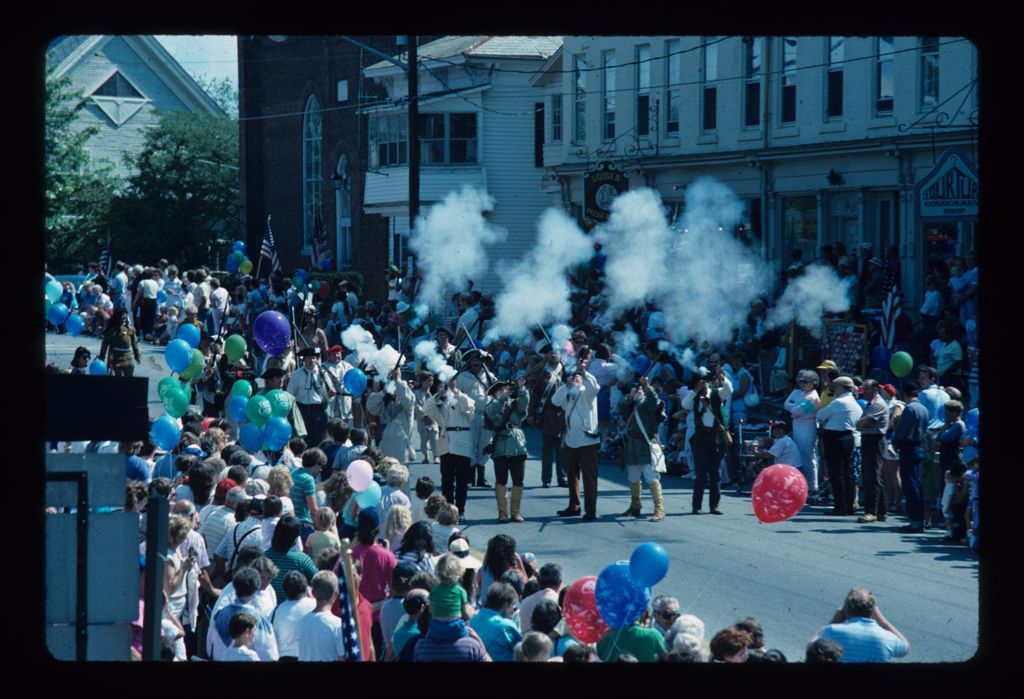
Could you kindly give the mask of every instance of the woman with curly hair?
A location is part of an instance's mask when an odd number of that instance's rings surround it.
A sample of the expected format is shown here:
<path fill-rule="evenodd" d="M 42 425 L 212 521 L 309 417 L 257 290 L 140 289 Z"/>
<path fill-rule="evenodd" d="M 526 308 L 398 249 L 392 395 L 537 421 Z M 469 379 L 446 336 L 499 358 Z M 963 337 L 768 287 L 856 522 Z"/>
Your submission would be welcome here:
<path fill-rule="evenodd" d="M 476 588 L 482 592 L 478 602 L 480 606 L 486 605 L 486 592 L 493 582 L 500 581 L 505 573 L 510 570 L 514 570 L 519 573 L 525 582 L 528 578 L 523 562 L 516 551 L 516 541 L 510 536 L 503 534 L 499 534 L 489 539 L 483 563 L 477 574 Z"/>
<path fill-rule="evenodd" d="M 339 538 L 353 540 L 357 527 L 358 508 L 353 497 L 355 490 L 349 485 L 347 477 L 344 471 L 334 471 L 330 477 L 320 486 L 325 494 L 325 504 L 333 509 L 336 513 L 340 513 L 341 520 L 337 526 Z"/>
<path fill-rule="evenodd" d="M 276 466 L 270 469 L 266 479 L 269 487 L 267 492 L 268 496 L 273 495 L 280 498 L 282 505 L 282 517 L 290 515 L 294 515 L 294 505 L 289 496 L 290 490 L 294 484 L 288 468 L 285 466 Z"/>

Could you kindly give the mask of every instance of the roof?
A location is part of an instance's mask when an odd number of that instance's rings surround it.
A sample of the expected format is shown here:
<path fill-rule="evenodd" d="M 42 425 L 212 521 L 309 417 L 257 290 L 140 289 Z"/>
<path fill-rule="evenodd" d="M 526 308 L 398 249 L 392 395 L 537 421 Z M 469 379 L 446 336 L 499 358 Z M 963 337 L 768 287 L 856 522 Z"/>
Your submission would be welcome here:
<path fill-rule="evenodd" d="M 68 35 L 58 37 L 48 46 L 46 54 L 46 65 L 47 69 L 54 68 L 62 63 L 80 47 L 96 37 L 88 35 Z"/>
<path fill-rule="evenodd" d="M 562 45 L 562 36 L 448 36 L 417 47 L 417 58 L 432 60 L 446 59 L 459 60 L 469 57 L 538 58 L 546 59 L 556 52 Z M 365 70 L 372 71 L 395 67 L 390 61 L 384 60 L 370 66 Z"/>

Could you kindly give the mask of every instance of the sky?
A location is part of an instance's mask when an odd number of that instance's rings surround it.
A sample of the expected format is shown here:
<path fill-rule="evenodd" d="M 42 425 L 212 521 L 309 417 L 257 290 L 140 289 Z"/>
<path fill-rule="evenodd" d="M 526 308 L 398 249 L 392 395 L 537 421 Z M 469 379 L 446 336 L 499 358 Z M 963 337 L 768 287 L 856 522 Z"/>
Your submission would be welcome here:
<path fill-rule="evenodd" d="M 238 86 L 236 36 L 220 35 L 157 35 L 156 38 L 193 78 L 200 76 L 217 80 L 228 78 L 234 87 Z"/>

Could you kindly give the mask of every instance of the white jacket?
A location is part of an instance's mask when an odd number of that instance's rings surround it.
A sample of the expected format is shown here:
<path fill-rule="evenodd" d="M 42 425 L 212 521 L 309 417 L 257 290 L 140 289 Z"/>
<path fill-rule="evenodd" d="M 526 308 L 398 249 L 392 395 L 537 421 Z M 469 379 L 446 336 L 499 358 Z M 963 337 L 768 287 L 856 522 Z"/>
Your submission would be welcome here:
<path fill-rule="evenodd" d="M 567 427 L 564 439 L 565 447 L 576 448 L 600 444 L 600 436 L 598 420 L 597 398 L 600 387 L 595 377 L 586 371 L 583 376 L 582 387 L 565 383 L 559 386 L 551 398 L 551 402 L 565 411 Z M 587 433 L 594 435 L 592 438 Z"/>
<path fill-rule="evenodd" d="M 366 406 L 369 413 L 383 418 L 386 422 L 379 447 L 384 455 L 396 458 L 405 465 L 416 457 L 411 448 L 411 439 L 414 432 L 414 417 L 415 399 L 412 391 L 404 380 L 395 381 L 395 400 L 389 404 L 385 405 L 385 393 L 381 391 L 374 392 L 368 397 Z"/>
<path fill-rule="evenodd" d="M 439 429 L 437 453 L 442 456 L 449 453 L 474 459 L 475 449 L 472 433 L 470 429 L 475 413 L 475 401 L 468 395 L 460 391 L 453 391 L 450 387 L 443 401 L 435 398 L 424 403 L 423 412 L 438 424 Z"/>

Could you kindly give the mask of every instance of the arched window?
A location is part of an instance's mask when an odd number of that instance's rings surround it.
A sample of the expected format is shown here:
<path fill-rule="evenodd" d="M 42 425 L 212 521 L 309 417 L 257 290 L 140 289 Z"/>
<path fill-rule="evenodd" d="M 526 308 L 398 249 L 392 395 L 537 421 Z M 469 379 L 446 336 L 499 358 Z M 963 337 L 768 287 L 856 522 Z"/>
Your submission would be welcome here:
<path fill-rule="evenodd" d="M 322 210 L 322 121 L 319 103 L 315 96 L 310 96 L 307 102 L 303 122 L 303 180 L 304 246 L 310 248 L 315 229 L 317 212 Z"/>

